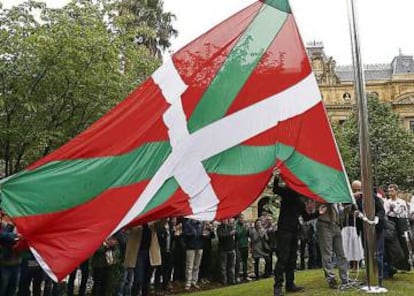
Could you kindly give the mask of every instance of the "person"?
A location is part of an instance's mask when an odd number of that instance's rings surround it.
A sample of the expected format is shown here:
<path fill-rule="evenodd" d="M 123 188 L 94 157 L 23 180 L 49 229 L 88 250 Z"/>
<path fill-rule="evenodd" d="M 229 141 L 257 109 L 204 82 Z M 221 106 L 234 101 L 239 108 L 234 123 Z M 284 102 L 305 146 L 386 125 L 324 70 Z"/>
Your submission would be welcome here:
<path fill-rule="evenodd" d="M 407 202 L 399 197 L 399 187 L 395 184 L 390 184 L 388 187 L 388 193 L 389 197 L 384 204 L 385 214 L 389 220 L 395 224 L 398 236 L 398 240 L 402 249 L 404 253 L 404 258 L 403 263 L 400 267 L 404 270 L 410 270 L 409 257 L 409 251 L 406 239 L 407 234 L 409 226 L 408 215 L 409 215 Z"/>
<path fill-rule="evenodd" d="M 376 240 L 376 253 L 375 255 L 378 266 L 378 274 L 379 286 L 382 286 L 384 277 L 384 246 L 385 242 L 384 237 L 384 227 L 385 211 L 382 202 L 375 192 L 373 192 L 372 197 L 374 199 L 375 207 L 375 216 L 378 217 L 378 222 L 375 226 Z M 352 182 L 351 186 L 356 202 L 358 211 L 362 213 L 363 211 L 363 197 L 361 189 L 362 188 L 362 184 L 360 180 L 356 180 Z M 358 231 L 363 238 L 363 225 L 359 219 L 356 225 Z"/>
<path fill-rule="evenodd" d="M 108 296 L 113 295 L 115 290 L 115 265 L 120 259 L 120 253 L 119 249 L 118 242 L 114 236 L 112 236 L 105 240 L 95 253 L 92 258 L 91 264 L 92 266 L 94 283 L 92 289 L 92 295 L 97 296 L 107 295 Z"/>
<path fill-rule="evenodd" d="M 227 219 L 221 221 L 221 224 L 217 227 L 218 245 L 219 250 L 220 266 L 221 280 L 222 284 L 235 284 L 235 262 L 236 256 L 235 252 L 236 240 L 236 231 L 235 227 L 234 218 L 232 223 Z"/>
<path fill-rule="evenodd" d="M 138 250 L 139 246 L 137 245 L 141 235 L 141 226 L 136 226 L 130 228 L 126 230 L 127 237 L 126 248 L 124 259 L 124 271 L 123 278 L 121 286 L 121 295 L 126 296 L 131 296 L 131 292 L 134 279 L 134 270 L 136 266 L 136 262 Z"/>
<path fill-rule="evenodd" d="M 294 281 L 298 246 L 299 215 L 306 221 L 317 218 L 320 213 L 316 211 L 312 213 L 310 212 L 315 210 L 310 207 L 306 208 L 301 195 L 285 185 L 283 186 L 279 185 L 279 177 L 275 175 L 273 186 L 273 192 L 281 197 L 281 203 L 278 224 L 277 241 L 278 239 L 277 261 L 274 270 L 274 296 L 284 295 L 282 293 L 284 279 L 284 275 L 286 279 L 286 292 L 296 292 L 303 291 L 305 287 L 297 286 Z"/>
<path fill-rule="evenodd" d="M 244 214 L 240 214 L 237 221 L 236 226 L 236 266 L 235 271 L 236 277 L 236 281 L 240 283 L 240 266 L 242 266 L 242 281 L 246 281 L 250 280 L 247 273 L 248 250 L 249 240 L 249 229 L 248 225 L 245 220 Z"/>
<path fill-rule="evenodd" d="M 186 247 L 186 268 L 185 275 L 186 279 L 185 290 L 190 292 L 191 286 L 199 291 L 200 287 L 198 284 L 199 269 L 203 253 L 203 233 L 204 225 L 202 222 L 192 219 L 186 219 L 183 224 L 183 230 Z"/>
<path fill-rule="evenodd" d="M 135 258 L 136 265 L 134 271 L 134 281 L 132 287 L 132 295 L 148 296 L 149 292 L 150 282 L 152 274 L 152 267 L 161 265 L 161 253 L 157 235 L 155 226 L 155 222 L 142 225 L 138 230 L 135 247 L 137 248 L 136 259 Z M 127 249 L 128 247 L 128 241 L 127 243 Z"/>
<path fill-rule="evenodd" d="M 212 281 L 213 265 L 213 260 L 217 260 L 212 255 L 212 242 L 215 237 L 215 229 L 212 222 L 205 222 L 203 232 L 203 252 L 202 259 L 200 265 L 199 279 L 202 284 L 208 284 Z"/>
<path fill-rule="evenodd" d="M 314 220 L 309 221 L 311 228 L 311 234 L 310 241 L 308 247 L 309 254 L 308 263 L 308 268 L 311 269 L 318 269 L 322 267 L 321 257 L 320 250 L 318 242 L 316 227 L 317 222 L 315 218 Z"/>
<path fill-rule="evenodd" d="M 176 285 L 179 282 L 185 282 L 185 275 L 186 253 L 185 238 L 183 232 L 183 228 L 184 218 L 180 218 L 172 217 L 170 223 L 171 229 L 173 237 L 172 236 L 173 242 L 172 256 L 173 258 L 173 281 Z"/>
<path fill-rule="evenodd" d="M 172 261 L 172 248 L 173 243 L 171 230 L 170 226 L 169 219 L 164 219 L 160 221 L 162 222 L 156 224 L 156 228 L 161 254 L 161 259 L 162 265 L 157 267 L 155 273 L 155 278 L 154 282 L 157 289 L 161 288 L 165 293 L 172 290 L 171 278 L 173 266 Z M 162 284 L 160 288 L 160 280 L 162 277 Z"/>
<path fill-rule="evenodd" d="M 259 267 L 260 259 L 263 258 L 267 263 L 269 260 L 269 250 L 268 252 L 269 247 L 267 242 L 268 238 L 267 234 L 262 224 L 262 219 L 258 218 L 254 223 L 254 227 L 249 230 L 250 239 L 251 243 L 251 248 L 252 256 L 254 260 L 254 266 L 255 280 L 258 280 L 260 278 Z"/>
<path fill-rule="evenodd" d="M 74 284 L 78 268 L 79 269 L 81 270 L 81 282 L 78 293 L 78 296 L 85 296 L 86 294 L 87 283 L 89 275 L 89 259 L 87 259 L 77 268 L 71 273 L 69 277 L 68 284 L 67 292 L 68 296 L 73 296 L 74 294 Z"/>
<path fill-rule="evenodd" d="M 341 205 L 335 203 L 324 205 L 321 209 L 321 214 L 318 218 L 317 225 L 317 234 L 322 260 L 322 264 L 324 271 L 325 277 L 328 283 L 329 288 L 336 289 L 338 284 L 337 283 L 333 269 L 335 265 L 334 258 L 334 253 L 336 256 L 336 265 L 339 271 L 339 276 L 343 284 L 347 284 L 349 282 L 348 277 L 348 262 L 345 256 L 343 246 L 340 222 L 340 211 L 342 211 Z"/>
<path fill-rule="evenodd" d="M 414 192 L 413 195 L 411 197 L 409 205 L 409 219 L 411 227 L 411 232 L 413 236 L 414 234 Z"/>
<path fill-rule="evenodd" d="M 20 270 L 22 259 L 19 252 L 18 252 L 13 248 L 17 244 L 21 237 L 17 232 L 15 226 L 13 222 L 7 214 L 0 210 L 0 242 L 1 246 L 0 259 L 0 296 L 12 296 L 16 295 L 18 286 L 20 279 Z"/>
<path fill-rule="evenodd" d="M 18 296 L 42 296 L 41 286 L 45 276 L 46 276 L 44 272 L 35 258 L 33 254 L 30 250 L 25 250 L 22 254 L 21 276 L 18 291 Z"/>
<path fill-rule="evenodd" d="M 272 215 L 268 214 L 262 223 L 264 229 L 265 229 L 268 239 L 267 238 L 268 250 L 267 248 L 268 256 L 269 260 L 266 261 L 265 268 L 265 273 L 264 277 L 267 278 L 271 276 L 273 267 L 273 253 L 276 252 L 277 244 L 277 225 L 274 224 Z"/>
<path fill-rule="evenodd" d="M 310 260 L 312 250 L 310 245 L 313 233 L 312 232 L 312 225 L 310 221 L 304 221 L 302 217 L 300 217 L 299 241 L 300 249 L 299 247 L 300 261 L 299 270 L 304 270 L 306 269 L 305 260 L 306 255 L 306 251 L 307 249 L 309 258 Z M 310 264 L 308 260 L 308 269 Z"/>

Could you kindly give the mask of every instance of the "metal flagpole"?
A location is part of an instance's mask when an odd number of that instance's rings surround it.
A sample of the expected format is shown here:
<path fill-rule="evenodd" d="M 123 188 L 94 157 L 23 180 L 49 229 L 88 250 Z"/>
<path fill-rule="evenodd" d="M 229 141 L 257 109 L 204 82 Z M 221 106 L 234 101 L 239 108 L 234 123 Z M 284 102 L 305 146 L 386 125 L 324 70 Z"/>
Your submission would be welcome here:
<path fill-rule="evenodd" d="M 364 214 L 370 221 L 374 221 L 375 215 L 375 202 L 372 196 L 372 175 L 370 149 L 368 126 L 368 114 L 367 101 L 365 89 L 365 81 L 360 49 L 358 29 L 358 20 L 356 14 L 356 0 L 348 0 L 348 13 L 352 48 L 354 77 L 354 84 L 358 110 L 359 120 L 360 159 L 361 171 L 361 177 L 363 188 L 363 202 Z M 366 272 L 367 286 L 361 289 L 369 293 L 381 293 L 388 291 L 378 286 L 378 270 L 375 258 L 376 243 L 375 236 L 375 224 L 364 222 L 364 242 L 365 252 Z"/>

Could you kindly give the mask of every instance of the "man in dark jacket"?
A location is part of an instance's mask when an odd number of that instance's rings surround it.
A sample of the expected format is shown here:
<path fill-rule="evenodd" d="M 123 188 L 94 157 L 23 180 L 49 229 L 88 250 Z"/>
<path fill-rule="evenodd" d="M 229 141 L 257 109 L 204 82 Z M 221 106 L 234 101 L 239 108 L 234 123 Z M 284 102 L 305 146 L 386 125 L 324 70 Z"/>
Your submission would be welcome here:
<path fill-rule="evenodd" d="M 243 281 L 248 281 L 247 266 L 248 257 L 249 235 L 249 230 L 248 223 L 245 222 L 243 214 L 240 214 L 238 220 L 236 224 L 236 266 L 235 270 L 236 276 L 236 281 L 238 281 L 240 270 L 240 264 L 242 267 L 242 271 Z"/>
<path fill-rule="evenodd" d="M 202 257 L 203 251 L 203 239 L 202 235 L 204 226 L 202 222 L 196 220 L 190 219 L 186 219 L 183 224 L 183 230 L 186 247 L 186 279 L 185 290 L 188 291 L 193 287 L 198 290 L 200 288 L 197 283 L 198 281 L 199 269 Z"/>
<path fill-rule="evenodd" d="M 233 225 L 227 220 L 222 220 L 221 224 L 217 227 L 218 244 L 220 263 L 221 280 L 223 284 L 235 284 L 235 260 L 236 255 L 235 251 L 236 241 L 236 230 L 235 225 L 233 220 Z"/>
<path fill-rule="evenodd" d="M 294 272 L 296 265 L 298 242 L 299 216 L 302 216 L 304 220 L 310 220 L 318 217 L 319 213 L 317 212 L 312 214 L 308 213 L 301 195 L 286 186 L 284 187 L 279 186 L 279 178 L 275 176 L 273 189 L 274 193 L 281 197 L 281 204 L 278 225 L 277 240 L 280 242 L 278 246 L 277 255 L 278 259 L 274 271 L 274 296 L 278 296 L 283 295 L 282 291 L 284 276 L 286 277 L 286 292 L 298 292 L 305 289 L 294 284 Z"/>

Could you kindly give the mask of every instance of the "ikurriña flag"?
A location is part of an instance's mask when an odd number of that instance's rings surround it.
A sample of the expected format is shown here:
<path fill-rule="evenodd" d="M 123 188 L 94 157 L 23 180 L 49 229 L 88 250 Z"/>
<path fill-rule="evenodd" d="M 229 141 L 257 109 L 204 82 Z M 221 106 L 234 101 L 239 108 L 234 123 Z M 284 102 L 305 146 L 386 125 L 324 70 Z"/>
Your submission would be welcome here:
<path fill-rule="evenodd" d="M 173 216 L 187 216 L 203 220 L 221 219 L 234 216 L 249 206 L 262 192 L 268 181 L 274 168 L 278 167 L 288 186 L 307 197 L 323 202 L 352 202 L 346 175 L 307 56 L 287 0 L 265 0 L 256 2 L 222 22 L 177 52 L 122 102 L 82 133 L 54 152 L 31 165 L 23 171 L 2 181 L 1 186 L 2 207 L 11 216 L 41 265 L 53 279 L 60 280 L 91 255 L 109 235 L 124 227 Z"/>

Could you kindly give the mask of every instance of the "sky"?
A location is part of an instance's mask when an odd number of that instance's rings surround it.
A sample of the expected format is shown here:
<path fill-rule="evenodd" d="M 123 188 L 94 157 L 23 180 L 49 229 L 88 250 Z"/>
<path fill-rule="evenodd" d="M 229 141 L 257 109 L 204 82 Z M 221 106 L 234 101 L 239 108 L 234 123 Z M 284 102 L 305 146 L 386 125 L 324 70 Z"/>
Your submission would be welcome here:
<path fill-rule="evenodd" d="M 385 63 L 390 63 L 395 56 L 401 52 L 407 55 L 414 55 L 414 40 L 413 36 L 414 26 L 414 0 L 356 0 L 358 8 L 360 35 L 362 58 L 364 64 Z M 326 55 L 333 57 L 339 65 L 351 64 L 352 60 L 348 20 L 347 5 L 348 0 L 289 0 L 304 42 L 320 41 L 324 43 Z M 177 50 L 210 28 L 219 23 L 234 13 L 257 0 L 164 0 L 164 10 L 174 13 L 178 19 L 173 24 L 179 32 L 178 38 L 172 40 L 172 52 Z M 58 7 L 63 5 L 68 0 L 46 0 L 49 6 Z M 0 0 L 7 7 L 22 0 Z"/>

